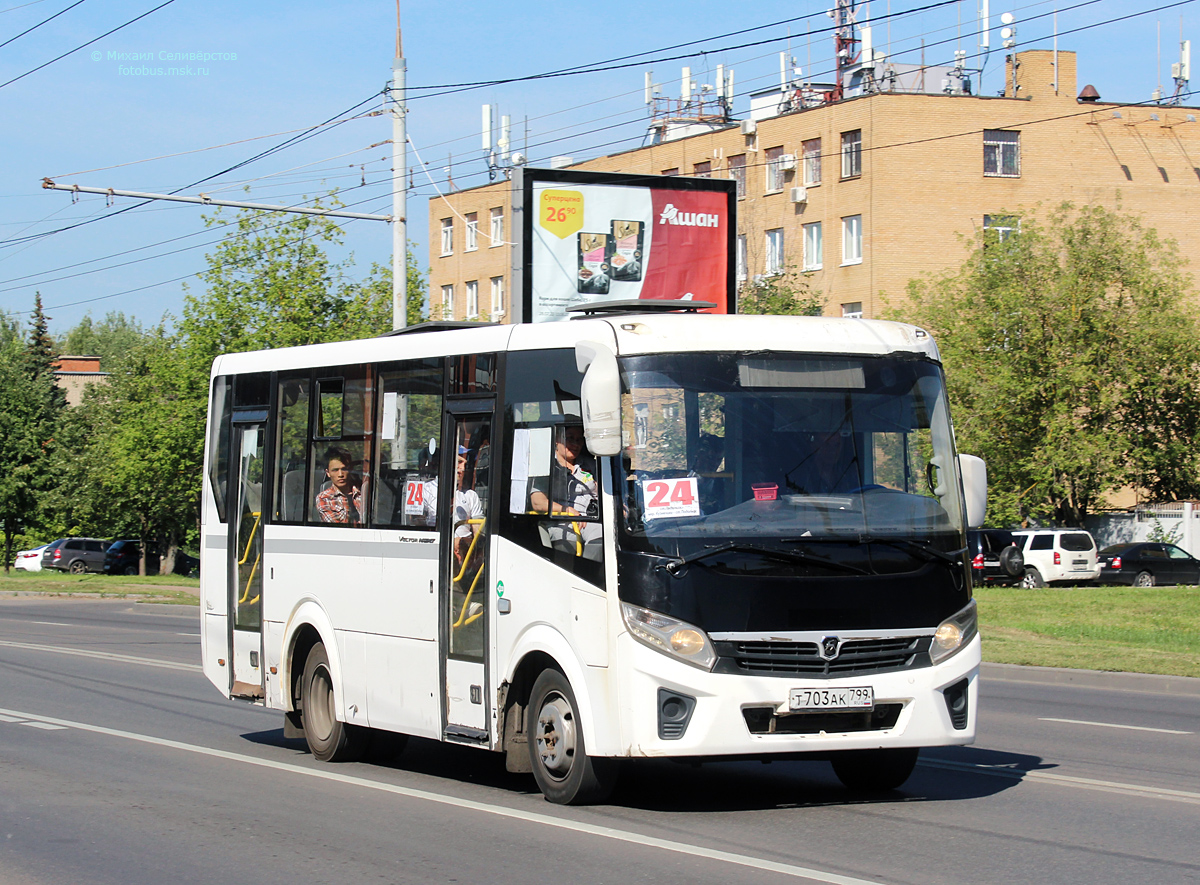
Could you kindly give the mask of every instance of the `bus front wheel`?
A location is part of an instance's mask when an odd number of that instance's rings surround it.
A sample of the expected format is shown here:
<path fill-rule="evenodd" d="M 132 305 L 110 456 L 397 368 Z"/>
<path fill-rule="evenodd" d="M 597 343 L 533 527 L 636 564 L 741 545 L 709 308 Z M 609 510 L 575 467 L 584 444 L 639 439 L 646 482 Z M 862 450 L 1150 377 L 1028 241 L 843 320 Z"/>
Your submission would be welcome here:
<path fill-rule="evenodd" d="M 558 669 L 543 670 L 534 683 L 527 711 L 527 736 L 532 772 L 540 790 L 548 801 L 566 805 L 599 802 L 607 798 L 615 785 L 617 766 L 616 760 L 587 756 L 576 698 L 566 678 Z"/>
<path fill-rule="evenodd" d="M 369 734 L 365 729 L 339 721 L 336 716 L 336 700 L 327 652 L 322 643 L 316 643 L 306 657 L 301 686 L 301 715 L 306 741 L 313 756 L 323 762 L 355 761 L 363 756 Z"/>
<path fill-rule="evenodd" d="M 914 769 L 919 753 L 918 748 L 897 748 L 838 752 L 831 760 L 834 771 L 840 781 L 849 789 L 873 792 L 884 792 L 896 789 L 906 782 Z"/>

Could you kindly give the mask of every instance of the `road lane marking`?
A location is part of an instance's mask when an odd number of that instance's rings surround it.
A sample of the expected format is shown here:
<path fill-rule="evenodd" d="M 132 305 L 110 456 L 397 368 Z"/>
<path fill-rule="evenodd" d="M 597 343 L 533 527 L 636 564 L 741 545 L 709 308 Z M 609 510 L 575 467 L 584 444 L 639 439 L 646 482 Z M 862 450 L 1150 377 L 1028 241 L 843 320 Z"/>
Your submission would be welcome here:
<path fill-rule="evenodd" d="M 180 636 L 195 637 L 200 637 L 201 633 L 189 633 L 178 632 L 174 635 Z"/>
<path fill-rule="evenodd" d="M 0 722 L 11 723 L 20 723 L 26 720 L 22 719 L 22 718 L 4 715 L 0 715 Z"/>
<path fill-rule="evenodd" d="M 32 623 L 37 625 L 58 626 L 62 626 L 66 627 L 71 625 L 67 624 L 67 623 L 55 622 L 33 621 Z"/>
<path fill-rule="evenodd" d="M 316 769 L 100 726 L 43 716 L 36 717 L 16 711 L 0 709 L 0 714 L 36 720 L 60 726 L 259 767 L 382 792 L 574 832 L 699 858 L 708 859 L 832 885 L 886 885 L 879 880 L 868 880 L 675 841 L 653 837 L 631 831 L 572 820 L 415 789 L 321 769 Z"/>
<path fill-rule="evenodd" d="M 47 730 L 62 730 L 68 728 L 68 726 L 41 721 L 25 721 L 18 723 L 25 726 Z"/>
<path fill-rule="evenodd" d="M 1058 718 L 1040 717 L 1039 721 L 1084 725 L 1102 727 L 1180 735 L 1190 735 L 1194 732 L 1159 728 L 1108 723 Z"/>
<path fill-rule="evenodd" d="M 103 652 L 0 640 L 0 647 L 5 647 L 26 650 L 47 652 L 147 666 L 192 672 L 202 672 L 202 667 L 197 664 L 188 664 Z"/>
<path fill-rule="evenodd" d="M 1200 793 L 1070 776 L 1042 771 L 1029 771 L 1006 767 L 997 767 L 932 759 L 919 759 L 919 766 L 967 772 L 1021 781 L 1031 781 L 1144 798 L 1158 799 L 1200 805 Z"/>

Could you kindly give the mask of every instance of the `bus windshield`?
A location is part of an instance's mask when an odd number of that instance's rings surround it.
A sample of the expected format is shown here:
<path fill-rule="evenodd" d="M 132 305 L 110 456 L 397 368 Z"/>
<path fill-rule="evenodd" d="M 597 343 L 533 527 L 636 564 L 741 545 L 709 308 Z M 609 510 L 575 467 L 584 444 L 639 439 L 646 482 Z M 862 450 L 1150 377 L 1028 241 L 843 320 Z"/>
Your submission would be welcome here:
<path fill-rule="evenodd" d="M 730 539 L 779 548 L 809 541 L 913 541 L 949 552 L 962 545 L 963 513 L 942 372 L 936 363 L 906 355 L 862 356 L 744 353 L 692 353 L 626 357 L 621 362 L 623 389 L 622 523 L 621 545 L 624 550 L 676 556 Z"/>

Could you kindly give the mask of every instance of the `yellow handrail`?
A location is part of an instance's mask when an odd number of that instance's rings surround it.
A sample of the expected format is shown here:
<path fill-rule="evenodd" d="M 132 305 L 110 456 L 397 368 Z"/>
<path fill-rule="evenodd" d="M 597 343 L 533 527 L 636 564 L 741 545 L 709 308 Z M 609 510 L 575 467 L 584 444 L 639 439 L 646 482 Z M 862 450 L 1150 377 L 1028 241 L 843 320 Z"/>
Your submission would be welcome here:
<path fill-rule="evenodd" d="M 261 596 L 257 596 L 252 600 L 248 599 L 253 580 L 261 561 L 262 555 L 259 551 L 246 582 L 245 590 L 237 604 L 252 604 L 258 601 Z M 261 521 L 261 511 L 257 512 L 251 512 L 255 519 L 250 535 L 247 540 L 245 552 L 237 563 L 239 567 L 245 564 L 249 557 L 254 538 Z"/>
<path fill-rule="evenodd" d="M 473 622 L 483 615 L 482 611 L 468 618 L 467 615 L 471 599 L 478 583 L 484 573 L 486 562 L 481 562 L 463 603 L 459 616 L 452 625 L 452 630 Z M 458 574 L 452 578 L 452 583 L 458 583 L 465 575 L 477 543 L 482 534 L 486 519 L 468 519 L 458 523 L 455 528 L 462 525 L 477 526 L 478 528 L 474 533 L 472 540 L 464 557 L 462 566 Z"/>

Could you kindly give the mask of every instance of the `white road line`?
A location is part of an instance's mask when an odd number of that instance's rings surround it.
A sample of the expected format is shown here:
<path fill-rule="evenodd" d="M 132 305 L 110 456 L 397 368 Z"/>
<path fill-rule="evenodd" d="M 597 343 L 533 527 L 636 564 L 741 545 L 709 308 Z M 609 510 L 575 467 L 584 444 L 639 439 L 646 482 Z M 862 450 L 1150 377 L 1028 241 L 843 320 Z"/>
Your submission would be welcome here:
<path fill-rule="evenodd" d="M 4 715 L 0 715 L 0 722 L 11 723 L 20 723 L 24 721 L 22 718 Z"/>
<path fill-rule="evenodd" d="M 597 825 L 390 784 L 322 769 L 314 769 L 171 740 L 83 723 L 43 716 L 35 716 L 11 710 L 0 710 L 0 715 L 8 715 L 80 730 L 254 766 L 392 794 L 497 816 L 700 858 L 708 859 L 832 885 L 884 885 L 880 881 L 863 879 L 669 840 L 611 827 Z"/>
<path fill-rule="evenodd" d="M 995 767 L 955 762 L 947 760 L 921 759 L 918 764 L 924 767 L 938 768 L 1006 778 L 1012 780 L 1039 782 L 1137 797 L 1179 802 L 1200 805 L 1200 793 L 1070 776 L 1042 771 L 1028 771 L 1005 767 Z"/>
<path fill-rule="evenodd" d="M 1044 717 L 1040 717 L 1039 721 L 1103 727 L 1179 735 L 1190 735 L 1194 732 L 1159 728 L 1108 723 L 1068 719 Z"/>
<path fill-rule="evenodd" d="M 72 626 L 66 623 L 56 622 L 33 621 L 33 624 L 41 625 L 54 626 Z"/>
<path fill-rule="evenodd" d="M 198 633 L 188 633 L 178 632 L 174 635 L 183 636 L 194 637 L 198 637 L 202 634 Z"/>
<path fill-rule="evenodd" d="M 68 728 L 67 726 L 41 721 L 24 721 L 19 723 L 19 724 L 30 727 L 46 730 L 62 730 Z"/>
<path fill-rule="evenodd" d="M 188 664 L 103 652 L 0 640 L 0 647 L 4 647 L 35 651 L 50 652 L 88 658 L 108 660 L 123 663 L 129 663 L 160 668 L 193 672 L 202 672 L 202 667 L 197 664 Z"/>

